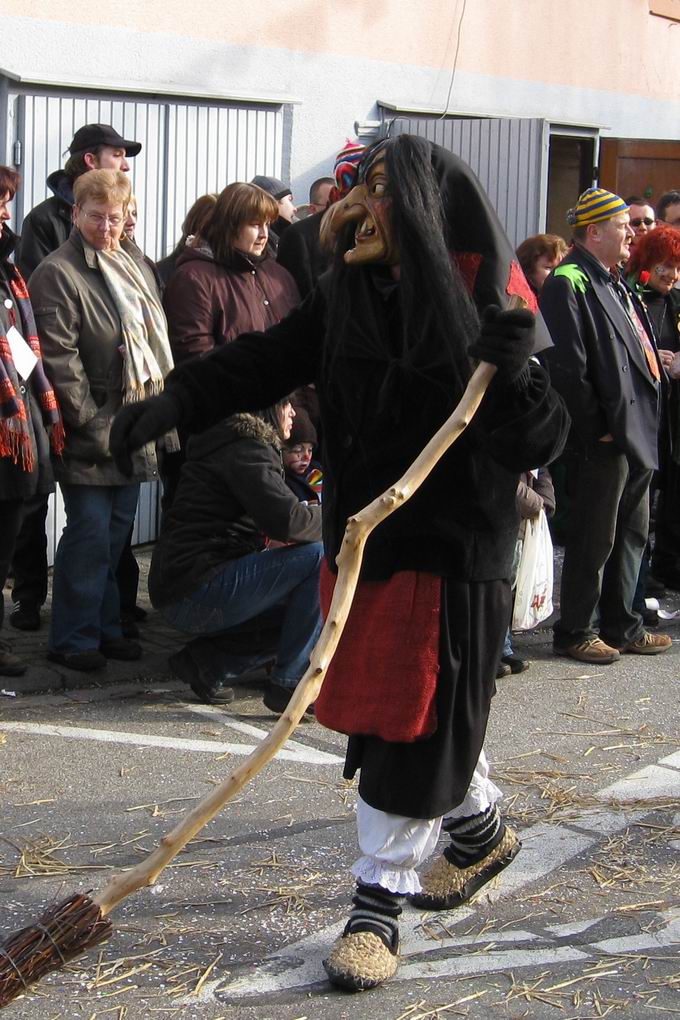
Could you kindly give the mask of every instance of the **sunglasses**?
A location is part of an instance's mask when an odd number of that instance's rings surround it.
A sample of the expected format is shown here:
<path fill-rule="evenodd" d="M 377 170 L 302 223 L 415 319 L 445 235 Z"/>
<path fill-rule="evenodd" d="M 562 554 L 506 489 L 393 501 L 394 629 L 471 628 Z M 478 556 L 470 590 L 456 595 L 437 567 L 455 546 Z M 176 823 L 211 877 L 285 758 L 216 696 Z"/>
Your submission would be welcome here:
<path fill-rule="evenodd" d="M 649 227 L 653 226 L 655 224 L 655 220 L 653 218 L 646 217 L 642 218 L 634 218 L 630 220 L 630 225 L 634 227 L 638 227 L 644 224 Z"/>

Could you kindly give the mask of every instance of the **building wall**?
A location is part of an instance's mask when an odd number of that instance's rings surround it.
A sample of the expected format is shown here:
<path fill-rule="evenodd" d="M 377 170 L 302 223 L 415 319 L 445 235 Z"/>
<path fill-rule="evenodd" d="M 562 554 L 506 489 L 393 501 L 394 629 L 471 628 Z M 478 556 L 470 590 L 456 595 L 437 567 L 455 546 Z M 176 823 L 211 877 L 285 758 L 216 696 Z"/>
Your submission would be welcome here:
<path fill-rule="evenodd" d="M 4 0 L 0 66 L 27 78 L 95 85 L 117 82 L 131 91 L 152 91 L 157 88 L 251 95 L 284 94 L 300 101 L 295 107 L 290 170 L 298 201 L 305 201 L 308 183 L 331 168 L 333 156 L 356 121 L 376 119 L 378 98 L 403 106 L 445 108 L 456 49 L 459 54 L 447 109 L 471 115 L 522 116 L 600 126 L 605 134 L 627 137 L 675 138 L 680 120 L 680 63 L 677 59 L 680 23 L 649 15 L 648 0 L 435 0 L 417 4 L 410 0 L 252 0 L 245 6 L 241 0 L 139 0 L 124 9 L 93 5 L 90 0 Z"/>

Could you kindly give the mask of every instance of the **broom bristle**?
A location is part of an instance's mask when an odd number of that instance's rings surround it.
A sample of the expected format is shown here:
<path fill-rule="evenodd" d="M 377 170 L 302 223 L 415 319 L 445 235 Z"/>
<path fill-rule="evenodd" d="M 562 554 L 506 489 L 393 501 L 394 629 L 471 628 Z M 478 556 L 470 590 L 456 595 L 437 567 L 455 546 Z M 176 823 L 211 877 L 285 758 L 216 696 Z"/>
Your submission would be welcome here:
<path fill-rule="evenodd" d="M 112 932 L 111 921 L 102 915 L 100 907 L 86 895 L 76 894 L 47 910 L 37 922 L 14 934 L 0 946 L 0 1008 L 4 1007 L 18 995 L 27 990 L 28 986 L 47 974 L 60 969 L 65 964 L 85 950 L 107 938 Z"/>

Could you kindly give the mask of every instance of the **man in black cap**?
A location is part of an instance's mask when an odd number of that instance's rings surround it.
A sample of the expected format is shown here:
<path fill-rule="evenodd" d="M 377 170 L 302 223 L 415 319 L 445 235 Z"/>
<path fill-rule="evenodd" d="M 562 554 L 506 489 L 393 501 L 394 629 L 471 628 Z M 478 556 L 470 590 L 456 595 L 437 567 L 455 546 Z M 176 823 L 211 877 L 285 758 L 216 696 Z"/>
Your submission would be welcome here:
<path fill-rule="evenodd" d="M 26 281 L 43 259 L 67 240 L 72 227 L 71 212 L 73 201 L 73 183 L 77 177 L 91 169 L 115 169 L 125 172 L 129 170 L 128 157 L 135 157 L 141 150 L 141 143 L 124 139 L 111 125 L 89 124 L 78 129 L 68 149 L 70 156 L 63 170 L 57 170 L 47 177 L 47 186 L 55 194 L 38 205 L 23 220 L 21 237 L 17 252 L 16 261 Z"/>
<path fill-rule="evenodd" d="M 44 258 L 67 240 L 72 228 L 73 184 L 77 177 L 92 169 L 117 169 L 125 172 L 129 171 L 128 157 L 135 157 L 141 150 L 141 143 L 124 139 L 111 125 L 89 124 L 78 129 L 68 149 L 70 156 L 63 170 L 58 170 L 48 175 L 47 184 L 54 195 L 36 206 L 23 221 L 21 237 L 16 251 L 16 262 L 26 281 Z M 40 609 L 47 596 L 47 545 L 45 526 L 48 507 L 47 497 L 40 496 L 26 503 L 24 521 L 14 549 L 13 571 L 14 575 L 13 599 L 15 608 L 10 617 L 10 623 L 20 630 L 37 630 L 40 625 Z"/>
<path fill-rule="evenodd" d="M 262 175 L 256 175 L 250 183 L 258 186 L 270 194 L 277 201 L 279 208 L 279 216 L 269 227 L 269 244 L 275 256 L 278 248 L 279 239 L 284 230 L 297 220 L 296 214 L 297 210 L 293 200 L 291 189 L 280 180 L 274 177 Z"/>

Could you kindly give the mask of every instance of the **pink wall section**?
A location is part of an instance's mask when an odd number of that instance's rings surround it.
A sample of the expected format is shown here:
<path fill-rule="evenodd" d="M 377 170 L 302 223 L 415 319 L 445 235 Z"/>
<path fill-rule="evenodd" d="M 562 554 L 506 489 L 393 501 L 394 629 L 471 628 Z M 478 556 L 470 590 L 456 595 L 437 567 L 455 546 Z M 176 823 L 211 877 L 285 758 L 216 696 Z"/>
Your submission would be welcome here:
<path fill-rule="evenodd" d="M 3 0 L 3 14 L 86 25 L 113 26 L 144 33 L 160 32 L 234 45 L 346 56 L 348 60 L 348 88 L 351 80 L 351 56 L 445 70 L 452 64 L 460 15 L 465 0 L 247 0 L 138 0 L 131 4 L 107 9 L 86 0 Z M 649 15 L 648 0 L 466 0 L 458 65 L 460 69 L 497 77 L 595 89 L 668 100 L 680 96 L 680 23 Z"/>

